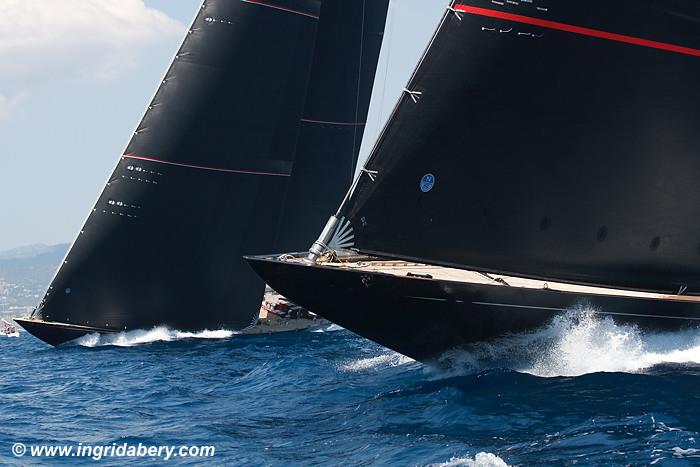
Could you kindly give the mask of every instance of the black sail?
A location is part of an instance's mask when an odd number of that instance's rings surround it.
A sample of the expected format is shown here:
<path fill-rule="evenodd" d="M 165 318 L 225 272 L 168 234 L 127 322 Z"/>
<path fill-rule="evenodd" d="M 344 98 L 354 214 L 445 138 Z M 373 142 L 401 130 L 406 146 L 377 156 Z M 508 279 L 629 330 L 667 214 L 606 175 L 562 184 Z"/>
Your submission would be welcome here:
<path fill-rule="evenodd" d="M 161 324 L 189 330 L 245 327 L 257 314 L 264 286 L 240 257 L 244 254 L 268 249 L 273 246 L 282 202 L 290 176 L 313 52 L 321 0 L 206 0 L 132 139 L 37 311 L 38 319 L 110 329 L 128 329 Z"/>
<path fill-rule="evenodd" d="M 339 211 L 354 230 L 354 247 L 362 252 L 446 265 L 571 282 L 663 291 L 700 293 L 700 51 L 700 3 L 683 0 L 619 0 L 496 2 L 484 0 L 466 0 L 452 4 L 376 145 L 354 191 Z"/>
<path fill-rule="evenodd" d="M 276 246 L 277 251 L 301 251 L 307 249 L 309 240 L 320 232 L 327 218 L 327 214 L 338 206 L 353 180 L 368 111 L 385 25 L 389 0 L 323 0 L 311 74 L 294 165 L 285 204 L 279 239 Z"/>

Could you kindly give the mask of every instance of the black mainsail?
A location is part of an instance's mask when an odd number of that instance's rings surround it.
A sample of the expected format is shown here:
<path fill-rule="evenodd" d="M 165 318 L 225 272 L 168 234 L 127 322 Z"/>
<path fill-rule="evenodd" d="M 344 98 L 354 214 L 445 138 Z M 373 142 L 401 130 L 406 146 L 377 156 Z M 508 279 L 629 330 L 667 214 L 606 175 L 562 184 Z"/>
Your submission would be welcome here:
<path fill-rule="evenodd" d="M 600 313 L 655 327 L 700 323 L 700 229 L 693 221 L 699 214 L 700 87 L 700 5 L 686 0 L 638 0 L 571 2 L 550 1 L 504 2 L 465 0 L 452 2 L 355 185 L 310 252 L 309 260 L 261 258 L 251 260 L 258 273 L 290 298 L 363 335 L 416 358 L 427 359 L 453 347 L 533 328 L 578 304 L 590 305 Z M 312 262 L 329 249 L 348 249 L 383 260 L 331 261 Z"/>
<path fill-rule="evenodd" d="M 309 231 L 294 227 L 303 221 L 321 223 L 325 211 L 308 211 L 315 199 L 337 200 L 347 188 L 351 177 L 328 177 L 335 183 L 317 185 L 318 171 L 303 170 L 323 153 L 324 170 L 342 174 L 355 159 L 362 131 L 357 129 L 352 140 L 324 129 L 312 135 L 299 130 L 311 123 L 304 112 L 318 110 L 328 119 L 343 119 L 347 114 L 347 100 L 352 96 L 357 121 L 366 118 L 369 95 L 376 66 L 388 1 L 293 0 L 205 0 L 161 85 L 80 234 L 31 320 L 19 320 L 26 329 L 53 345 L 93 331 L 108 332 L 163 325 L 183 330 L 242 329 L 257 317 L 264 285 L 243 261 L 242 254 L 269 250 L 278 242 L 301 245 Z M 335 76 L 332 68 L 348 61 L 348 73 Z M 299 213 L 280 220 L 285 211 Z"/>
<path fill-rule="evenodd" d="M 359 0 L 353 1 L 323 0 L 311 75 L 296 151 L 296 156 L 285 204 L 277 251 L 301 251 L 308 248 L 308 239 L 318 234 L 326 220 L 326 214 L 336 208 L 353 180 L 367 117 L 383 36 L 389 0 Z"/>
<path fill-rule="evenodd" d="M 240 328 L 250 324 L 258 308 L 264 286 L 238 258 L 245 252 L 272 246 L 276 230 L 270 227 L 270 219 L 278 218 L 283 194 L 290 176 L 321 4 L 320 0 L 231 1 L 207 0 L 202 6 L 124 154 L 35 314 L 40 320 L 107 330 L 123 330 L 163 324 L 180 329 Z"/>
<path fill-rule="evenodd" d="M 435 37 L 365 168 L 376 176 L 364 176 L 340 212 L 353 226 L 356 248 L 361 252 L 446 265 L 573 282 L 675 292 L 682 286 L 700 294 L 700 226 L 690 220 L 700 216 L 700 160 L 697 156 L 700 149 L 700 87 L 700 4 L 684 1 L 631 1 L 571 3 L 540 1 L 499 6 L 483 1 L 457 2 Z"/>

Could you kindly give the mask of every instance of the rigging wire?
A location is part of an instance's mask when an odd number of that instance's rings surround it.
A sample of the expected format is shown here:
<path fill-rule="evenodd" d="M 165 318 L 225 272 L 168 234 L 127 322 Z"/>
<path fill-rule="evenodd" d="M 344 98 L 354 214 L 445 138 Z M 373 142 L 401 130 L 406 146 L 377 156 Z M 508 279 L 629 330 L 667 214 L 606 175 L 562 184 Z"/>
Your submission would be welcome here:
<path fill-rule="evenodd" d="M 391 60 L 391 54 L 392 48 L 394 13 L 393 15 L 394 0 L 391 0 L 389 4 L 388 18 L 388 23 L 385 28 L 386 32 L 383 38 L 387 51 L 384 72 L 384 76 L 382 86 L 382 90 L 379 102 L 379 110 L 378 117 L 376 121 L 376 133 L 378 134 L 384 121 L 386 120 L 384 116 L 384 101 L 385 97 L 389 71 Z"/>
<path fill-rule="evenodd" d="M 355 116 L 354 121 L 358 123 L 359 117 L 359 111 L 362 77 L 364 41 L 366 0 L 363 0 L 362 7 L 362 18 L 360 36 L 360 46 L 359 55 L 358 72 Z M 350 168 L 350 180 L 353 180 L 355 172 L 355 168 L 357 160 L 357 131 L 358 125 L 354 126 L 353 143 L 353 149 Z"/>

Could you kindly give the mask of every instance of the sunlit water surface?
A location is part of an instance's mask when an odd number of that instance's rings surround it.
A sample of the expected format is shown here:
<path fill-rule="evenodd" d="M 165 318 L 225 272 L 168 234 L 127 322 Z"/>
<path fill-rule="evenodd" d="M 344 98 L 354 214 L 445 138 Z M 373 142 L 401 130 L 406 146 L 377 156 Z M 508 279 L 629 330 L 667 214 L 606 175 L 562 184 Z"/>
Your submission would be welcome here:
<path fill-rule="evenodd" d="M 241 335 L 226 331 L 191 334 L 160 328 L 101 338 L 89 335 L 73 345 L 51 348 L 25 333 L 18 339 L 0 338 L 0 465 L 25 465 L 33 460 L 12 456 L 11 444 L 142 443 L 152 445 L 216 445 L 215 463 L 230 465 L 451 465 L 486 466 L 556 464 L 620 464 L 689 465 L 700 462 L 700 379 L 700 330 L 661 334 L 643 334 L 633 327 L 620 326 L 584 311 L 570 313 L 538 331 L 443 356 L 441 368 L 425 366 L 332 325 L 311 331 L 264 336 Z M 146 465 L 157 459 L 111 459 L 100 460 L 101 465 Z M 203 459 L 179 459 L 179 464 L 202 465 Z M 76 459 L 51 460 L 70 466 Z"/>

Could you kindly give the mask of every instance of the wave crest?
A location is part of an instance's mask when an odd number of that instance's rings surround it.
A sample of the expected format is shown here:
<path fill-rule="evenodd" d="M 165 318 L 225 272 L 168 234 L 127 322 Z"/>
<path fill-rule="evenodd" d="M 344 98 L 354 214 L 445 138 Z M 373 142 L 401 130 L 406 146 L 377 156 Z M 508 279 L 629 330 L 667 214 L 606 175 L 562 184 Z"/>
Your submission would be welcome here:
<path fill-rule="evenodd" d="M 340 370 L 348 372 L 356 372 L 373 369 L 381 366 L 388 367 L 395 367 L 414 362 L 415 360 L 393 351 L 392 353 L 384 354 L 372 357 L 354 360 L 340 366 Z"/>
<path fill-rule="evenodd" d="M 571 311 L 555 318 L 546 326 L 533 332 L 509 336 L 487 343 L 478 343 L 464 350 L 448 352 L 439 361 L 452 369 L 478 370 L 498 366 L 542 377 L 575 376 L 598 372 L 639 372 L 664 363 L 689 363 L 700 364 L 700 331 L 696 328 L 673 332 L 644 332 L 634 325 L 617 324 L 609 317 L 602 317 L 590 308 Z"/>
<path fill-rule="evenodd" d="M 175 330 L 163 326 L 159 326 L 148 330 L 137 330 L 127 331 L 111 334 L 104 334 L 92 333 L 81 337 L 73 341 L 73 344 L 85 347 L 116 346 L 123 347 L 128 347 L 138 345 L 148 344 L 156 342 L 167 342 L 188 339 L 227 339 L 236 334 L 234 331 L 224 330 L 206 330 L 194 333 Z"/>
<path fill-rule="evenodd" d="M 502 459 L 494 454 L 485 452 L 480 452 L 472 458 L 468 457 L 461 458 L 453 457 L 449 461 L 439 464 L 432 464 L 432 467 L 508 467 L 508 464 Z"/>
<path fill-rule="evenodd" d="M 343 330 L 345 329 L 336 324 L 332 323 L 328 327 L 324 328 L 320 328 L 312 330 L 313 333 L 323 333 L 339 331 Z"/>

